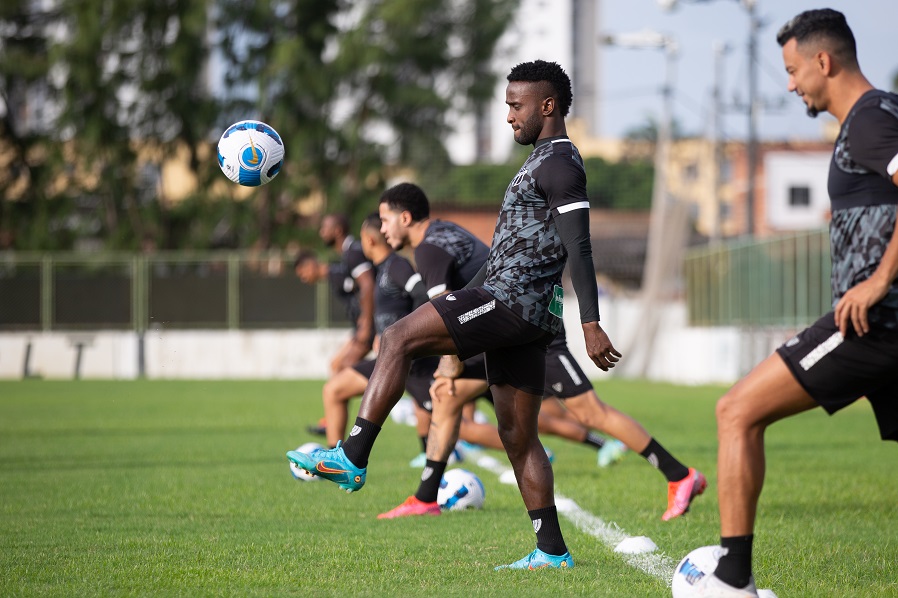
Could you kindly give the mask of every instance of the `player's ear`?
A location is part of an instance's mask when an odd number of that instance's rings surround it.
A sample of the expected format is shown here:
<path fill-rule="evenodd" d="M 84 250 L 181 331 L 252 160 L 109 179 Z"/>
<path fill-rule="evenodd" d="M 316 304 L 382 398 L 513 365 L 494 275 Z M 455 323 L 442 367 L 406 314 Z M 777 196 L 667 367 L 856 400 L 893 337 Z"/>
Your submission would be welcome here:
<path fill-rule="evenodd" d="M 411 225 L 413 221 L 411 214 L 408 210 L 405 210 L 400 213 L 400 222 L 403 226 L 407 227 Z"/>
<path fill-rule="evenodd" d="M 555 100 L 553 97 L 549 97 L 543 100 L 542 111 L 543 116 L 550 116 L 554 112 L 555 108 Z"/>
<path fill-rule="evenodd" d="M 828 52 L 820 51 L 815 55 L 815 64 L 823 76 L 830 76 L 832 69 L 832 56 Z"/>

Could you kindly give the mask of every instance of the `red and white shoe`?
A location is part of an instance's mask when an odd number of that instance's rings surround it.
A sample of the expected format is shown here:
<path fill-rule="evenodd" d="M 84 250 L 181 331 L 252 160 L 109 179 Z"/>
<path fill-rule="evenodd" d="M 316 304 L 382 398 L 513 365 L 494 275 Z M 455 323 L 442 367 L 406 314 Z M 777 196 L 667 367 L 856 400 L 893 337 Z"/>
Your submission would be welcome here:
<path fill-rule="evenodd" d="M 687 476 L 678 482 L 668 482 L 668 508 L 662 516 L 662 520 L 665 521 L 675 518 L 687 512 L 693 499 L 697 496 L 703 493 L 707 486 L 707 482 L 705 476 L 693 468 L 689 468 Z"/>
<path fill-rule="evenodd" d="M 414 496 L 410 496 L 401 504 L 388 512 L 382 513 L 377 516 L 378 519 L 391 519 L 400 517 L 422 515 L 441 515 L 441 510 L 437 502 L 427 503 L 421 501 Z"/>

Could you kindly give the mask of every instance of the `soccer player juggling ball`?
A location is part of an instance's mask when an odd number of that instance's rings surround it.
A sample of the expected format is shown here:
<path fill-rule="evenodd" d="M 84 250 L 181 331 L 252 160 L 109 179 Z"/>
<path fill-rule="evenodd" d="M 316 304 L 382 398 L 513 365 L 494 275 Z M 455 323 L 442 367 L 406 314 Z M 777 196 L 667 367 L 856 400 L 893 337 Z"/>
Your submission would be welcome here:
<path fill-rule="evenodd" d="M 589 207 L 583 159 L 566 134 L 565 118 L 572 102 L 571 81 L 559 65 L 541 60 L 517 65 L 510 71 L 506 90 L 507 118 L 517 143 L 535 147 L 506 190 L 485 268 L 462 290 L 438 296 L 387 329 L 382 336 L 380 353 L 349 439 L 336 449 L 315 451 L 308 455 L 292 451 L 287 456 L 301 467 L 333 481 L 351 492 L 364 484 L 369 456 L 379 430 L 402 392 L 411 359 L 429 354 L 449 355 L 462 359 L 484 352 L 500 433 L 536 534 L 536 548 L 524 558 L 504 567 L 526 569 L 574 566 L 561 532 L 554 500 L 552 467 L 537 435 L 537 420 L 544 387 L 546 347 L 559 331 L 562 319 L 561 275 L 568 263 L 578 301 L 587 354 L 600 369 L 608 370 L 621 358 L 599 323 L 598 295 L 589 234 Z"/>

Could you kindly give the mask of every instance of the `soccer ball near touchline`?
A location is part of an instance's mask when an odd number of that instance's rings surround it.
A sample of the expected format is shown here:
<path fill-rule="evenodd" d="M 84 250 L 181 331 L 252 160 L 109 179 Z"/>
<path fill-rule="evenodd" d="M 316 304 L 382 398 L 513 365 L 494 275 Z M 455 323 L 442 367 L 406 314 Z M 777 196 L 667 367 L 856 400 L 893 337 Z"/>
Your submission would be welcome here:
<path fill-rule="evenodd" d="M 223 173 L 232 181 L 244 186 L 258 186 L 266 184 L 277 176 L 283 163 L 284 153 L 283 141 L 274 128 L 263 122 L 252 120 L 245 120 L 236 123 L 227 128 L 218 142 L 218 162 Z"/>
<path fill-rule="evenodd" d="M 472 472 L 462 469 L 452 469 L 445 472 L 438 489 L 437 502 L 443 510 L 463 510 L 469 508 L 482 509 L 485 497 L 485 491 L 481 480 Z"/>
<path fill-rule="evenodd" d="M 672 598 L 689 598 L 694 595 L 693 586 L 704 577 L 713 573 L 721 556 L 721 546 L 703 546 L 692 551 L 680 561 L 675 570 L 672 581 Z"/>

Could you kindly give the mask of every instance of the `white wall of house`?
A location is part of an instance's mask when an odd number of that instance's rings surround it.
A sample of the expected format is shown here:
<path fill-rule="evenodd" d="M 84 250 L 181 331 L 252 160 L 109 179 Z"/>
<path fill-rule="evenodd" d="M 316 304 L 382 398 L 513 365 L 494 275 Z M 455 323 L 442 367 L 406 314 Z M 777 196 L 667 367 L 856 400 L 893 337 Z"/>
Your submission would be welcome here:
<path fill-rule="evenodd" d="M 829 219 L 830 202 L 827 187 L 827 183 L 831 152 L 770 152 L 765 155 L 765 164 L 766 212 L 769 226 L 774 229 L 791 231 L 820 229 L 825 226 Z"/>

